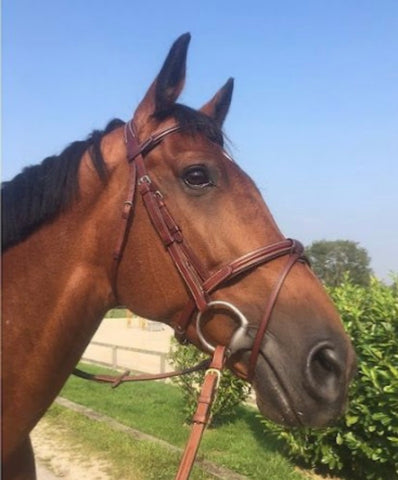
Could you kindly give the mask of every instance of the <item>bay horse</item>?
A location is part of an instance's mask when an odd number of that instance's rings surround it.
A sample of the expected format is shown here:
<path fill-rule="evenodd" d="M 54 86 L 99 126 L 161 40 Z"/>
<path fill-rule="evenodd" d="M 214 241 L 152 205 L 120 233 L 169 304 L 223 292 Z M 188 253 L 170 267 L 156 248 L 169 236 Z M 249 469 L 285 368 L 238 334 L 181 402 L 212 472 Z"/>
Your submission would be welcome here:
<path fill-rule="evenodd" d="M 198 111 L 176 102 L 185 82 L 186 58 L 190 35 L 184 33 L 173 45 L 160 71 L 129 122 L 114 120 L 102 131 L 94 131 L 87 140 L 73 143 L 58 156 L 48 157 L 39 165 L 30 167 L 2 186 L 3 367 L 2 371 L 3 417 L 3 479 L 35 479 L 34 459 L 29 433 L 54 400 L 80 358 L 106 312 L 117 305 L 124 305 L 139 315 L 172 326 L 180 338 L 207 352 L 219 345 L 227 347 L 227 366 L 238 376 L 253 383 L 260 412 L 274 421 L 289 425 L 325 426 L 343 412 L 355 362 L 355 355 L 334 306 L 308 265 L 299 242 L 284 238 L 254 183 L 225 152 L 222 126 L 231 102 L 233 83 L 232 78 Z"/>

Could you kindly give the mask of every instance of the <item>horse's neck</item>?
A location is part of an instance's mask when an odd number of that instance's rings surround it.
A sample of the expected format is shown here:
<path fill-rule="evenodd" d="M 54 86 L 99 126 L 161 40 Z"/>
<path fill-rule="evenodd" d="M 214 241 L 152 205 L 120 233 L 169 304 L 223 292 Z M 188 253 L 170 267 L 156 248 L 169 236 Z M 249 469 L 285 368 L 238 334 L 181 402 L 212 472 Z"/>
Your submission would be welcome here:
<path fill-rule="evenodd" d="M 54 229 L 55 224 L 49 228 L 45 227 L 22 244 L 15 247 L 3 256 L 3 319 L 6 323 L 7 341 L 5 347 L 28 351 L 34 356 L 36 352 L 50 357 L 53 364 L 59 356 L 65 355 L 69 358 L 64 365 L 73 363 L 77 359 L 97 327 L 111 300 L 110 287 L 104 271 L 100 267 L 85 262 L 77 252 L 84 242 L 79 231 L 69 235 L 63 232 L 64 237 L 62 242 L 49 233 Z"/>
<path fill-rule="evenodd" d="M 11 432 L 7 440 L 10 450 L 25 435 L 31 430 L 58 393 L 81 355 L 99 323 L 101 318 L 101 301 L 92 279 L 95 273 L 68 263 L 67 250 L 63 251 L 57 262 L 51 260 L 58 256 L 58 248 L 39 257 L 32 247 L 19 245 L 15 247 L 4 255 L 3 262 L 3 353 L 3 361 L 7 367 L 3 372 L 3 391 L 4 431 Z M 53 281 L 58 277 L 59 285 Z"/>
<path fill-rule="evenodd" d="M 46 338 L 48 329 L 59 334 L 53 336 L 52 341 L 65 341 L 64 332 L 72 341 L 74 336 L 78 336 L 82 341 L 84 337 L 90 338 L 103 314 L 112 304 L 112 291 L 106 266 L 100 253 L 96 236 L 101 236 L 98 225 L 90 226 L 90 215 L 83 215 L 77 207 L 74 211 L 62 214 L 53 222 L 44 226 L 22 243 L 11 249 L 3 256 L 4 315 L 15 324 L 25 323 L 24 334 L 33 335 L 35 343 L 42 338 Z"/>
<path fill-rule="evenodd" d="M 88 213 L 78 204 L 69 211 L 59 215 L 54 221 L 43 226 L 24 241 L 5 252 L 3 256 L 3 295 L 2 314 L 4 344 L 3 357 L 8 367 L 4 374 L 9 390 L 5 393 L 9 399 L 5 408 L 12 408 L 13 397 L 37 399 L 36 412 L 46 408 L 62 386 L 90 340 L 107 309 L 113 306 L 114 301 L 108 266 L 113 251 L 106 252 L 98 252 L 103 247 L 102 238 L 113 228 L 104 221 L 96 222 L 97 211 L 93 201 L 93 206 Z"/>

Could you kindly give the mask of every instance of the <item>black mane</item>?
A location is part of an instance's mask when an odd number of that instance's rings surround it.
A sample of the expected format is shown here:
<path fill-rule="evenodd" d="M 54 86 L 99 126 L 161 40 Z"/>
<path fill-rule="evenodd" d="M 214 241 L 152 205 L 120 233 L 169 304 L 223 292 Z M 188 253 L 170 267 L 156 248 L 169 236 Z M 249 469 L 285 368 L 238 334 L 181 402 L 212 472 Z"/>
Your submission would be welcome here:
<path fill-rule="evenodd" d="M 66 209 L 77 196 L 79 192 L 78 173 L 80 162 L 84 152 L 88 149 L 94 166 L 100 178 L 105 181 L 107 177 L 106 166 L 101 152 L 100 145 L 102 138 L 108 133 L 124 124 L 121 120 L 113 119 L 103 131 L 94 130 L 85 141 L 77 141 L 68 146 L 60 155 L 48 157 L 38 165 L 27 167 L 11 181 L 3 182 L 1 187 L 2 213 L 2 251 L 22 241 L 37 229 L 40 225 L 54 218 L 57 213 Z"/>
<path fill-rule="evenodd" d="M 84 152 L 88 149 L 94 166 L 99 177 L 105 182 L 107 178 L 106 166 L 100 148 L 102 138 L 108 133 L 124 124 L 121 120 L 113 119 L 103 131 L 94 130 L 86 140 L 72 143 L 59 155 L 46 158 L 38 165 L 27 167 L 11 181 L 3 182 L 1 189 L 2 201 L 2 252 L 22 241 L 44 223 L 53 219 L 60 211 L 64 211 L 79 194 L 78 173 L 80 162 Z M 224 141 L 223 134 L 216 122 L 201 112 L 180 104 L 176 104 L 166 111 L 158 111 L 154 113 L 153 117 L 160 121 L 172 116 L 180 126 L 182 133 L 192 135 L 200 133 L 206 136 L 209 140 L 223 147 Z"/>

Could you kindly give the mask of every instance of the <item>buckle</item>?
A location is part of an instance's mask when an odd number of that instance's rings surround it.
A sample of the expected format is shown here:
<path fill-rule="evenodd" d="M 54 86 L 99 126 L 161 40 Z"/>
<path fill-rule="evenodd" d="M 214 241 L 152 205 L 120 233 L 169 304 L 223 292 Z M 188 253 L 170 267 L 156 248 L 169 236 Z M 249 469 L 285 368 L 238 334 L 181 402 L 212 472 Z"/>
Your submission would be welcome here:
<path fill-rule="evenodd" d="M 213 374 L 217 377 L 216 384 L 215 388 L 218 389 L 220 383 L 221 377 L 221 371 L 215 368 L 210 368 L 206 370 L 205 374 L 207 377 L 207 374 Z"/>
<path fill-rule="evenodd" d="M 141 185 L 145 183 L 145 184 L 150 185 L 152 182 L 149 176 L 149 175 L 146 174 L 144 175 L 138 179 L 138 185 Z"/>

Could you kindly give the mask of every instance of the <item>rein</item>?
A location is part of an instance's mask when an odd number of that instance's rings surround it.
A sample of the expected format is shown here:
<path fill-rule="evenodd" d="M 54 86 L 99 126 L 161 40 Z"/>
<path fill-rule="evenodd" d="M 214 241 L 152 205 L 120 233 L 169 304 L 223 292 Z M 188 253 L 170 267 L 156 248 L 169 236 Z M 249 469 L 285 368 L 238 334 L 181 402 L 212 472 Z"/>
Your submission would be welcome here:
<path fill-rule="evenodd" d="M 115 387 L 124 382 L 167 378 L 191 373 L 195 371 L 207 369 L 192 426 L 191 435 L 182 458 L 176 480 L 188 479 L 192 468 L 203 432 L 210 419 L 210 411 L 220 379 L 222 369 L 227 358 L 240 351 L 251 351 L 245 380 L 251 381 L 254 376 L 256 364 L 266 330 L 281 289 L 287 276 L 296 262 L 307 262 L 302 244 L 298 240 L 287 239 L 259 248 L 240 257 L 223 266 L 214 272 L 207 272 L 184 239 L 182 231 L 167 207 L 162 194 L 152 180 L 145 164 L 145 156 L 168 136 L 181 130 L 177 124 L 159 132 L 155 132 L 145 142 L 139 143 L 134 128 L 133 118 L 125 126 L 125 141 L 127 152 L 127 160 L 130 168 L 128 194 L 123 206 L 121 224 L 114 252 L 113 278 L 116 289 L 118 267 L 122 258 L 134 207 L 134 198 L 138 189 L 152 224 L 173 262 L 190 294 L 190 299 L 173 325 L 176 338 L 182 343 L 188 343 L 186 333 L 196 310 L 196 331 L 202 346 L 213 355 L 212 360 L 207 360 L 195 366 L 182 371 L 155 375 L 144 375 L 130 376 L 128 371 L 119 376 L 93 375 L 75 369 L 74 374 L 86 379 L 110 383 Z M 284 256 L 288 257 L 279 277 L 272 289 L 260 324 L 254 338 L 250 334 L 250 325 L 243 313 L 234 305 L 226 301 L 211 301 L 210 294 L 223 285 L 242 274 Z M 202 331 L 202 321 L 205 313 L 219 309 L 227 310 L 239 323 L 228 346 L 213 345 L 207 341 Z"/>

